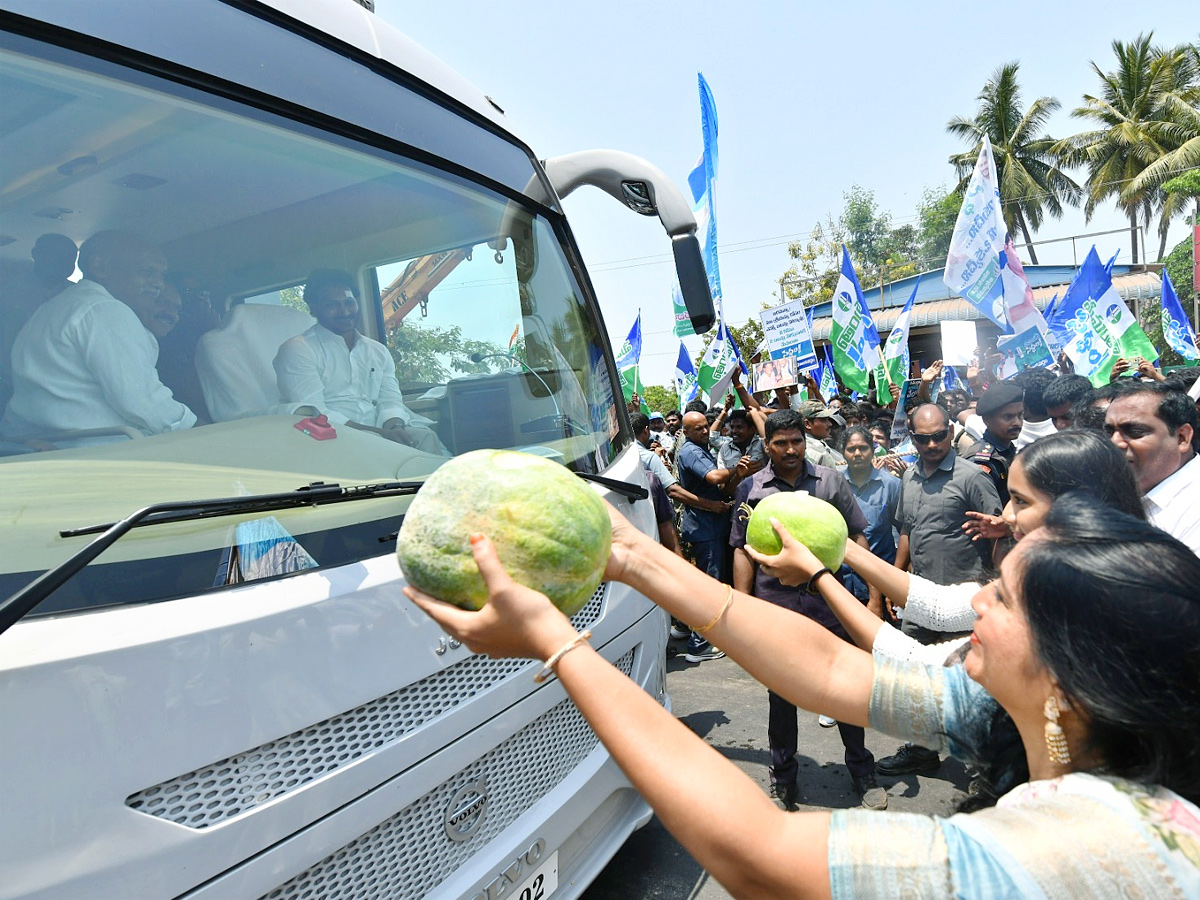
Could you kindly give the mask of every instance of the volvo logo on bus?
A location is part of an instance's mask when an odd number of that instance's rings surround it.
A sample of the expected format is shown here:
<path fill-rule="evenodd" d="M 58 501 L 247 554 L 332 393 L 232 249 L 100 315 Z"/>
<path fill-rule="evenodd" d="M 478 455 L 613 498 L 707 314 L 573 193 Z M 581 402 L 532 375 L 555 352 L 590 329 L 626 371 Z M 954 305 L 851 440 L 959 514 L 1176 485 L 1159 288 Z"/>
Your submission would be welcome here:
<path fill-rule="evenodd" d="M 444 817 L 445 832 L 452 841 L 459 842 L 466 841 L 476 833 L 481 826 L 486 815 L 488 802 L 486 778 L 481 776 L 465 785 L 456 792 L 447 806 Z"/>

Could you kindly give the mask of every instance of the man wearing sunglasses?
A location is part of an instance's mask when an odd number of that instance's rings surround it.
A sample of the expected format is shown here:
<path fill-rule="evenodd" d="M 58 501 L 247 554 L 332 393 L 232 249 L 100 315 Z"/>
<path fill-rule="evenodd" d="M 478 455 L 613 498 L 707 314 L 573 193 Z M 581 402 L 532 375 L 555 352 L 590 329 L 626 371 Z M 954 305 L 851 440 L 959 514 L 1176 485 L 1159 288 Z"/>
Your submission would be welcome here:
<path fill-rule="evenodd" d="M 952 429 L 948 413 L 943 407 L 932 403 L 919 406 L 910 416 L 911 436 L 919 457 L 917 464 L 910 467 L 903 477 L 896 521 L 900 536 L 895 565 L 939 584 L 953 584 L 981 580 L 990 563 L 991 549 L 988 541 L 973 542 L 962 529 L 968 509 L 998 516 L 1001 509 L 998 493 L 991 480 L 978 466 L 960 457 L 952 448 Z"/>
<path fill-rule="evenodd" d="M 995 486 L 981 468 L 959 456 L 952 447 L 953 429 L 948 411 L 938 404 L 925 403 L 910 413 L 910 432 L 919 460 L 903 474 L 895 522 L 900 534 L 895 565 L 941 585 L 985 580 L 984 573 L 991 561 L 991 540 L 972 541 L 962 529 L 968 509 L 998 516 L 1001 506 Z M 876 771 L 882 775 L 933 774 L 941 766 L 937 751 L 907 743 L 892 755 L 877 761 Z M 923 628 L 904 620 L 901 630 L 925 644 L 948 640 L 954 636 Z"/>

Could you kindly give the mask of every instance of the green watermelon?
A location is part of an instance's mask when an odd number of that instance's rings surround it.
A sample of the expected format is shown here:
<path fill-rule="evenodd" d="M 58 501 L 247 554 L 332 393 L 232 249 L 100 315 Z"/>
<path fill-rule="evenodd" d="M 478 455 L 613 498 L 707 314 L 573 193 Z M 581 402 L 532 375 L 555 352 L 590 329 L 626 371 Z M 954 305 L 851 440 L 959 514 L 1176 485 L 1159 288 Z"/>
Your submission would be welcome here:
<path fill-rule="evenodd" d="M 397 557 L 407 581 L 424 592 L 465 609 L 478 610 L 487 602 L 487 591 L 472 554 L 469 535 L 480 531 L 491 539 L 506 570 L 517 581 L 543 593 L 568 616 L 580 610 L 598 586 L 610 553 L 611 527 L 605 504 L 596 493 L 565 467 L 539 456 L 504 450 L 476 450 L 448 461 L 432 474 L 411 503 L 397 538 Z"/>
<path fill-rule="evenodd" d="M 757 551 L 769 555 L 779 554 L 783 544 L 768 520 L 773 517 L 779 521 L 793 537 L 807 546 L 823 565 L 835 571 L 840 567 L 844 558 L 848 530 L 845 520 L 836 507 L 803 491 L 772 494 L 762 499 L 754 509 L 747 524 L 746 542 Z"/>

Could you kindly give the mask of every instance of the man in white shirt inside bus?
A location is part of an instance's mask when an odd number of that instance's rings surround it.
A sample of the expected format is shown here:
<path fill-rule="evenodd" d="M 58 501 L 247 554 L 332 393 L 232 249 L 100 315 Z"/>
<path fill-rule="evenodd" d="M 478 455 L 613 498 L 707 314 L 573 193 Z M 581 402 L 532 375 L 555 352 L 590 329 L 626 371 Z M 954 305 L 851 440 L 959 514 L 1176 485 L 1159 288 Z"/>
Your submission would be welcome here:
<path fill-rule="evenodd" d="M 38 308 L 18 334 L 13 347 L 12 363 L 14 392 L 0 429 L 0 433 L 13 440 L 43 437 L 48 433 L 99 429 L 128 428 L 150 435 L 188 428 L 196 423 L 196 415 L 161 383 L 155 366 L 158 356 L 158 338 L 166 335 L 179 320 L 179 295 L 164 291 L 165 258 L 158 247 L 135 234 L 105 230 L 86 240 L 80 249 L 78 263 L 84 277 Z M 56 446 L 70 446 L 122 439 L 118 434 L 98 437 L 54 438 Z"/>
<path fill-rule="evenodd" d="M 368 431 L 426 452 L 442 455 L 446 452 L 434 432 L 404 405 L 391 355 L 384 345 L 359 333 L 357 288 L 350 273 L 334 269 L 317 269 L 308 277 L 303 297 L 318 324 L 282 344 L 274 361 L 282 401 L 313 406 L 326 415 L 331 423 Z"/>

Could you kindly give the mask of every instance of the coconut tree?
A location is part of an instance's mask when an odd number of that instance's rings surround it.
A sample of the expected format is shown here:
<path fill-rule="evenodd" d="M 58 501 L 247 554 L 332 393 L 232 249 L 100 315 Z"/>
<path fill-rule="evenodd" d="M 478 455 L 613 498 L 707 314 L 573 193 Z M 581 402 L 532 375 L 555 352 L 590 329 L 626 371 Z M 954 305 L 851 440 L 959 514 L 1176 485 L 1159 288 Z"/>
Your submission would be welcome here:
<path fill-rule="evenodd" d="M 1149 165 L 1131 181 L 1127 188 L 1131 194 L 1160 188 L 1165 196 L 1159 214 L 1159 261 L 1164 257 L 1170 222 L 1185 209 L 1190 199 L 1194 198 L 1200 215 L 1200 197 L 1186 191 L 1169 189 L 1171 183 L 1185 174 L 1194 176 L 1200 168 L 1200 44 L 1184 45 L 1167 52 L 1172 62 L 1171 86 L 1164 91 L 1160 103 L 1161 131 L 1164 144 L 1175 146 L 1169 152 Z"/>
<path fill-rule="evenodd" d="M 1085 214 L 1089 220 L 1097 207 L 1111 197 L 1130 222 L 1132 262 L 1138 263 L 1137 231 L 1139 222 L 1147 228 L 1156 214 L 1160 219 L 1161 254 L 1171 219 L 1183 211 L 1186 199 L 1165 194 L 1160 185 L 1186 166 L 1182 161 L 1200 156 L 1200 144 L 1193 140 L 1200 118 L 1197 114 L 1196 53 L 1189 48 L 1162 49 L 1153 45 L 1151 32 L 1126 43 L 1115 39 L 1112 44 L 1117 68 L 1105 73 L 1094 60 L 1090 65 L 1102 83 L 1099 95 L 1085 95 L 1083 105 L 1073 110 L 1072 115 L 1100 126 L 1065 139 L 1055 147 L 1066 161 L 1087 167 Z"/>
<path fill-rule="evenodd" d="M 1077 206 L 1083 191 L 1063 170 L 1061 157 L 1054 149 L 1058 142 L 1044 132 L 1049 117 L 1062 106 L 1055 97 L 1040 97 L 1024 110 L 1017 76 L 1020 62 L 1013 61 L 998 68 L 978 94 L 979 106 L 974 118 L 954 117 L 946 126 L 950 133 L 971 143 L 970 149 L 950 157 L 960 179 L 957 191 L 965 190 L 985 136 L 990 139 L 998 172 L 1003 214 L 1010 234 L 1020 229 L 1034 264 L 1038 262 L 1032 243 L 1032 235 L 1042 224 L 1045 214 L 1060 219 L 1064 205 Z"/>

